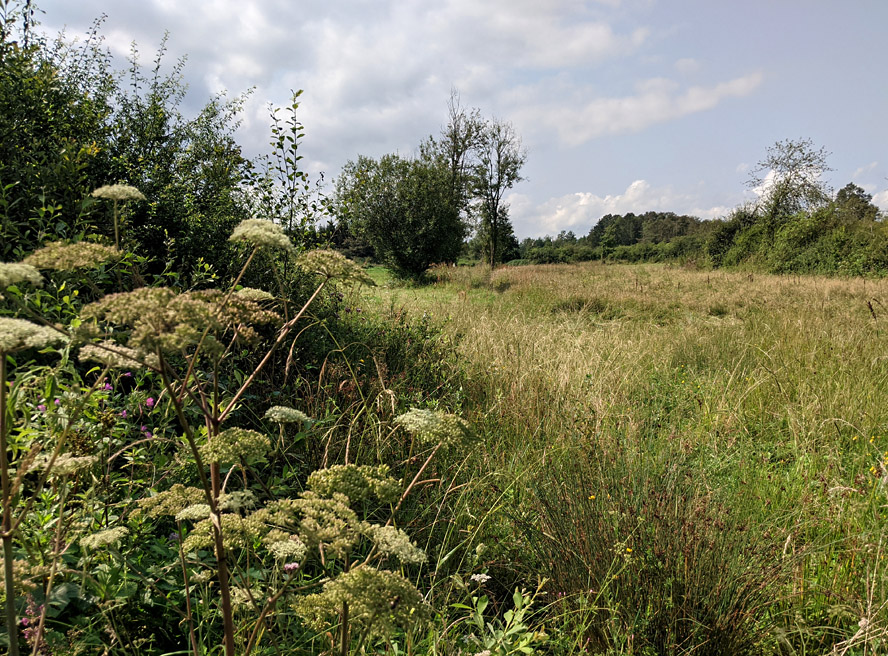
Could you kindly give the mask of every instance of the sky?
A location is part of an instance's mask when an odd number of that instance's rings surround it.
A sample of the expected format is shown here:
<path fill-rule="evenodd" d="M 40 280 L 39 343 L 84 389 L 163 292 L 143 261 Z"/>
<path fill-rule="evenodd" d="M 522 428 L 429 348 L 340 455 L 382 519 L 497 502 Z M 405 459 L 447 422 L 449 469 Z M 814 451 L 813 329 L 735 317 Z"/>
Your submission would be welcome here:
<path fill-rule="evenodd" d="M 606 213 L 666 211 L 717 219 L 756 195 L 748 186 L 749 173 L 777 140 L 808 139 L 831 152 L 825 181 L 837 190 L 851 181 L 868 191 L 883 210 L 888 210 L 888 49 L 884 45 L 888 1 L 880 0 L 380 0 L 39 0 L 41 28 L 53 36 L 64 28 L 68 39 L 82 37 L 95 19 L 106 15 L 100 34 L 121 68 L 136 42 L 143 63 L 150 65 L 165 33 L 169 33 L 165 63 L 168 72 L 180 57 L 188 57 L 183 71 L 189 90 L 182 110 L 194 113 L 218 92 L 233 96 L 252 90 L 245 105 L 238 139 L 248 156 L 269 150 L 268 105 L 287 106 L 293 90 L 303 89 L 298 116 L 307 131 L 301 149 L 307 172 L 333 180 L 348 160 L 394 152 L 411 156 L 424 138 L 441 133 L 452 88 L 458 91 L 462 105 L 479 109 L 483 116 L 513 123 L 528 154 L 523 178 L 506 197 L 517 237 L 535 237 L 570 230 L 581 237 Z"/>

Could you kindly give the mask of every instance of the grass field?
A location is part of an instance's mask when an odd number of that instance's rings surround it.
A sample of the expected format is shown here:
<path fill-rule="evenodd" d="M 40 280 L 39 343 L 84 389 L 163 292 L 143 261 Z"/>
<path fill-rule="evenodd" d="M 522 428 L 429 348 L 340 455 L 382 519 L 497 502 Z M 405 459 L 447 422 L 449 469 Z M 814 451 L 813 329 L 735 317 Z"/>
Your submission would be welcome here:
<path fill-rule="evenodd" d="M 875 654 L 886 648 L 885 530 L 888 447 L 888 286 L 881 280 L 778 277 L 667 266 L 575 265 L 440 269 L 437 284 L 415 288 L 389 287 L 380 271 L 371 272 L 380 284 L 367 301 L 379 311 L 433 317 L 455 341 L 467 376 L 463 411 L 482 435 L 473 482 L 462 495 L 461 532 L 489 548 L 485 565 L 505 589 L 546 577 L 551 603 L 537 620 L 558 628 L 553 646 L 570 653 L 707 653 Z"/>

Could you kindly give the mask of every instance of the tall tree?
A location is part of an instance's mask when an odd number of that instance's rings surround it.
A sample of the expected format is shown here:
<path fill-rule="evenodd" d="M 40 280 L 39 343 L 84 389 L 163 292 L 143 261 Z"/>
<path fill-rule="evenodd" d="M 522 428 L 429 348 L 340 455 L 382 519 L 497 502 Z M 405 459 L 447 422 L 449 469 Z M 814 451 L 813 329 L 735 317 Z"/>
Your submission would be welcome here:
<path fill-rule="evenodd" d="M 474 194 L 479 207 L 480 220 L 488 241 L 488 262 L 492 268 L 499 260 L 500 234 L 503 230 L 503 224 L 508 221 L 507 207 L 503 201 L 504 194 L 522 179 L 520 172 L 526 161 L 527 155 L 521 144 L 521 140 L 510 123 L 494 119 L 487 122 L 479 136 L 477 151 L 477 161 L 473 169 L 472 181 Z"/>
<path fill-rule="evenodd" d="M 831 192 L 822 175 L 831 170 L 827 164 L 828 151 L 824 148 L 816 148 L 810 139 L 776 141 L 768 150 L 766 155 L 753 170 L 747 183 L 749 187 L 761 193 L 761 206 L 766 220 L 773 225 L 781 223 L 788 217 L 801 211 L 809 211 L 830 202 Z"/>

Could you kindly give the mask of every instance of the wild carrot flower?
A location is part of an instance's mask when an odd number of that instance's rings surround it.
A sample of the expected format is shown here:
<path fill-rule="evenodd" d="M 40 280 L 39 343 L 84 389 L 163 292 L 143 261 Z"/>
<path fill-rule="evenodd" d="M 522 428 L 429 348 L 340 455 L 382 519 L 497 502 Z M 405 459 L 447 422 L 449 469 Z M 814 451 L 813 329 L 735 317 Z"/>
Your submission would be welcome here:
<path fill-rule="evenodd" d="M 268 437 L 255 431 L 241 428 L 230 428 L 221 432 L 199 448 L 200 456 L 208 463 L 233 464 L 244 460 L 249 462 L 261 459 L 271 447 Z"/>
<path fill-rule="evenodd" d="M 80 268 L 94 268 L 108 261 L 119 259 L 122 255 L 121 251 L 113 247 L 89 242 L 80 242 L 67 244 L 63 242 L 52 242 L 42 247 L 26 258 L 24 262 L 37 268 L 64 271 L 68 271 Z"/>
<path fill-rule="evenodd" d="M 81 546 L 86 549 L 94 550 L 102 547 L 114 545 L 120 542 L 125 536 L 129 534 L 129 530 L 125 527 L 117 527 L 106 530 L 84 537 L 80 541 Z"/>
<path fill-rule="evenodd" d="M 366 272 L 357 264 L 336 251 L 320 249 L 306 252 L 299 257 L 297 264 L 302 268 L 330 279 L 336 279 L 344 283 L 356 283 L 371 286 L 376 285 Z"/>
<path fill-rule="evenodd" d="M 50 327 L 38 325 L 25 320 L 7 317 L 0 317 L 0 352 L 9 353 L 29 348 L 43 348 L 52 344 L 60 342 L 66 339 L 62 334 Z"/>
<path fill-rule="evenodd" d="M 264 418 L 279 423 L 310 423 L 312 420 L 302 411 L 284 406 L 273 406 L 266 411 Z"/>
<path fill-rule="evenodd" d="M 103 198 L 117 201 L 138 200 L 145 200 L 145 196 L 135 187 L 124 184 L 113 184 L 103 186 L 96 189 L 90 194 L 94 197 Z"/>
<path fill-rule="evenodd" d="M 43 281 L 42 277 L 37 268 L 28 264 L 20 263 L 0 263 L 0 289 L 2 289 L 21 282 L 27 282 L 36 286 L 41 286 Z"/>
<path fill-rule="evenodd" d="M 295 248 L 281 226 L 269 220 L 261 219 L 246 219 L 236 226 L 229 239 L 231 241 L 247 241 L 258 247 L 276 248 L 295 253 Z"/>

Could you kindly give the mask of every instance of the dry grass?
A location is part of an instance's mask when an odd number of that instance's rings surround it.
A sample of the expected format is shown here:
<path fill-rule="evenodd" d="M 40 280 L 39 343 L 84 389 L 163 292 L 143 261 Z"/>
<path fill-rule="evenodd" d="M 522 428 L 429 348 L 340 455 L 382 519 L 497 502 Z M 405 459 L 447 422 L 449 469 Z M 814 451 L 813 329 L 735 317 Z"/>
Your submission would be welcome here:
<path fill-rule="evenodd" d="M 700 469 L 700 484 L 721 495 L 743 500 L 737 511 L 772 527 L 783 552 L 804 554 L 786 597 L 802 608 L 797 637 L 783 641 L 819 654 L 854 636 L 862 617 L 873 627 L 885 625 L 885 617 L 868 617 L 872 608 L 886 608 L 882 576 L 885 568 L 873 558 L 885 527 L 884 465 L 888 452 L 888 284 L 880 280 L 783 277 L 720 271 L 706 272 L 659 265 L 631 266 L 594 264 L 508 267 L 493 271 L 465 268 L 440 270 L 438 284 L 418 289 L 380 289 L 375 301 L 414 314 L 427 313 L 445 322 L 447 331 L 459 338 L 459 349 L 473 384 L 467 409 L 487 432 L 486 465 L 508 477 L 553 447 L 618 434 L 639 453 L 653 444 L 692 454 Z"/>

